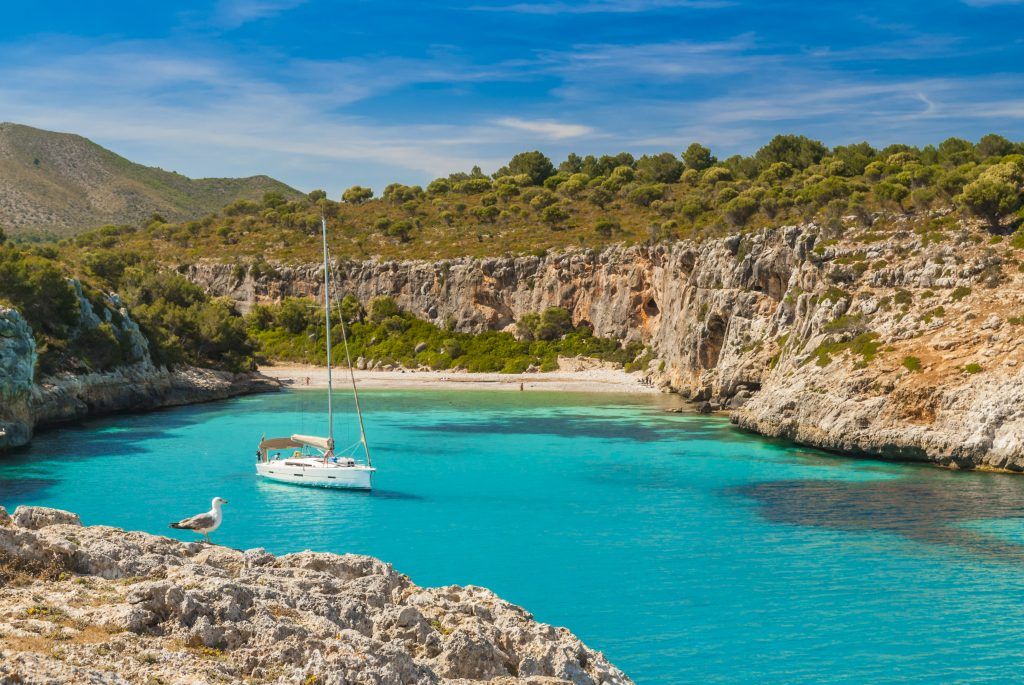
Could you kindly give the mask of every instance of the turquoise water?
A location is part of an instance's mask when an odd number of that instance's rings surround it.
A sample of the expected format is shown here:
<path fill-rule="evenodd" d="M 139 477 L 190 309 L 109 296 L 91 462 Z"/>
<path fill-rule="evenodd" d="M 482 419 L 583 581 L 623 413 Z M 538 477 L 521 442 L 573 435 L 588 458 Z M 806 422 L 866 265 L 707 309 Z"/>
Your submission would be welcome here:
<path fill-rule="evenodd" d="M 263 546 L 277 553 L 306 549 L 373 554 L 390 561 L 419 584 L 478 584 L 530 609 L 540 620 L 569 627 L 641 683 L 807 683 L 1004 682 L 1019 679 L 1019 656 L 1024 649 L 1024 520 L 1024 478 L 838 458 L 741 434 L 721 418 L 666 414 L 666 398 L 495 392 L 366 392 L 367 427 L 379 469 L 373 494 L 310 489 L 256 480 L 252 465 L 260 433 L 316 432 L 322 392 L 300 391 L 104 420 L 41 434 L 31 448 L 0 460 L 0 504 L 32 503 L 75 510 L 86 523 L 103 523 L 191 539 L 191 534 L 168 530 L 167 522 L 205 509 L 214 494 L 231 500 L 216 542 L 241 548 Z M 356 438 L 343 414 L 341 440 Z"/>

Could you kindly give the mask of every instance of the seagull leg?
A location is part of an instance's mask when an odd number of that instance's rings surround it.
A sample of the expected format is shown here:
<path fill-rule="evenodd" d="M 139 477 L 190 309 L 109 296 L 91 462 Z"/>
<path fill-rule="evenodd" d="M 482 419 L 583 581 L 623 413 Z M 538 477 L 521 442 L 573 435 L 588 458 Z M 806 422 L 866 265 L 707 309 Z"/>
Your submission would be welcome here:
<path fill-rule="evenodd" d="M 204 533 L 204 537 L 207 544 L 210 544 L 210 540 L 208 534 L 209 533 Z"/>

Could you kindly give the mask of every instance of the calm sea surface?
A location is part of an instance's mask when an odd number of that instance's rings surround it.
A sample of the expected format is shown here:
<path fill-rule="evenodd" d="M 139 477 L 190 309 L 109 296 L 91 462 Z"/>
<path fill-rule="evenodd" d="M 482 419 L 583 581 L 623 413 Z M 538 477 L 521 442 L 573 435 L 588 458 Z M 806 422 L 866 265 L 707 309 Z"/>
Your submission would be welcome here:
<path fill-rule="evenodd" d="M 215 542 L 241 548 L 263 546 L 276 553 L 308 549 L 369 554 L 388 560 L 420 585 L 478 584 L 530 609 L 540 621 L 567 626 L 641 683 L 801 683 L 1018 682 L 1024 642 L 1024 477 L 946 472 L 934 468 L 843 459 L 738 433 L 724 419 L 664 413 L 668 398 L 472 391 L 366 392 L 367 430 L 379 469 L 374 493 L 336 492 L 258 481 L 252 464 L 260 434 L 318 433 L 324 397 L 321 391 L 298 391 L 97 421 L 41 434 L 30 449 L 0 459 L 0 502 L 10 509 L 25 502 L 75 510 L 87 524 L 106 524 L 192 539 L 166 527 L 169 521 L 206 509 L 214 494 L 231 500 Z M 339 443 L 355 439 L 352 416 L 339 415 Z"/>

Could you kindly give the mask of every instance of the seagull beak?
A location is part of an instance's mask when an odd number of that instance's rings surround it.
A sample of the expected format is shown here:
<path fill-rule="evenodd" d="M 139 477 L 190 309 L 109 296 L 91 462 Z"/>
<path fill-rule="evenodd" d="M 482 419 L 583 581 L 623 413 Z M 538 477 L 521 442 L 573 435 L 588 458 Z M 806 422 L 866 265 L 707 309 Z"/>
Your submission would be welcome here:
<path fill-rule="evenodd" d="M 222 500 L 222 504 L 227 504 L 230 503 L 226 500 Z"/>

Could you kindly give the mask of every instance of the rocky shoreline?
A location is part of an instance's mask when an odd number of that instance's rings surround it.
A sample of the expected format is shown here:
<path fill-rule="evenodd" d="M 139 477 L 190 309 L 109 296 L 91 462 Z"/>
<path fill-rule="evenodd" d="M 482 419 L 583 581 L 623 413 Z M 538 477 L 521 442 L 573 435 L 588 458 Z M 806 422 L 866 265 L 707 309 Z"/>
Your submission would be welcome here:
<path fill-rule="evenodd" d="M 0 451 L 29 444 L 36 429 L 116 413 L 135 412 L 224 399 L 235 396 L 281 389 L 280 381 L 256 372 L 236 373 L 185 366 L 168 369 L 153 362 L 147 341 L 127 311 L 114 296 L 110 296 L 104 311 L 107 323 L 116 323 L 123 338 L 128 344 L 132 361 L 104 371 L 76 374 L 67 373 L 37 377 L 37 343 L 30 327 L 18 311 L 0 306 Z M 82 293 L 80 284 L 72 280 L 81 303 L 78 331 L 100 325 L 101 321 Z"/>
<path fill-rule="evenodd" d="M 117 368 L 110 372 L 77 375 L 66 374 L 44 378 L 24 395 L 0 411 L 0 450 L 27 445 L 37 430 L 71 422 L 113 414 L 149 411 L 164 408 L 215 401 L 243 395 L 280 390 L 282 386 L 278 380 L 256 372 L 234 374 L 217 370 L 182 367 L 171 370 L 144 365 Z"/>
<path fill-rule="evenodd" d="M 420 588 L 383 561 L 363 556 L 304 552 L 276 557 L 260 548 L 242 551 L 99 526 L 83 527 L 75 514 L 41 507 L 19 507 L 11 516 L 0 506 L 0 683 L 199 683 L 230 682 L 377 685 L 451 684 L 628 685 L 632 680 L 567 630 L 536 622 L 528 612 L 479 587 Z"/>

